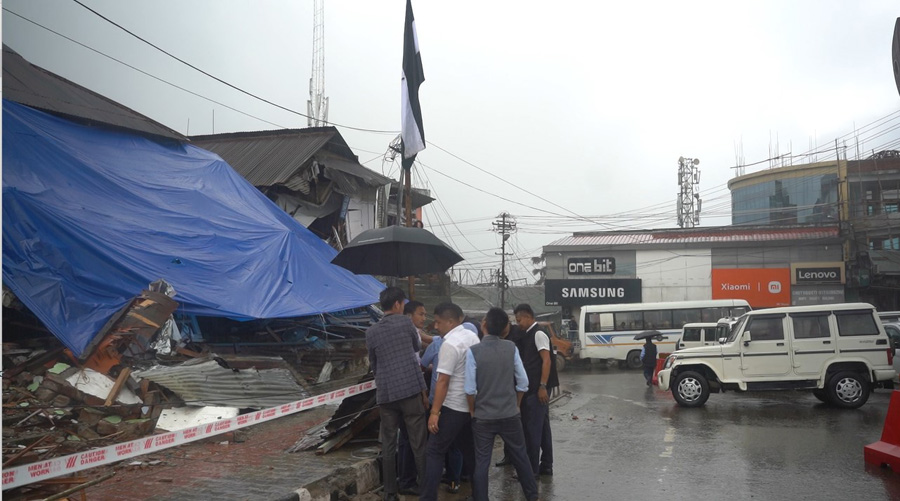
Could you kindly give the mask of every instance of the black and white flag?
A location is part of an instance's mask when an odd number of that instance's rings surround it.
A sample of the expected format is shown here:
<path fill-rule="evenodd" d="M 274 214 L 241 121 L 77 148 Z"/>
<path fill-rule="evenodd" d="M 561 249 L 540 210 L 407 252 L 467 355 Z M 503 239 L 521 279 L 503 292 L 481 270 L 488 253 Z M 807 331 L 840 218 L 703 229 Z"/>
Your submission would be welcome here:
<path fill-rule="evenodd" d="M 405 23 L 404 46 L 402 69 L 403 69 L 401 107 L 401 135 L 403 150 L 402 167 L 410 170 L 417 153 L 425 148 L 425 142 L 422 115 L 418 92 L 420 84 L 425 80 L 419 49 L 414 18 L 411 4 L 411 0 L 407 0 Z"/>

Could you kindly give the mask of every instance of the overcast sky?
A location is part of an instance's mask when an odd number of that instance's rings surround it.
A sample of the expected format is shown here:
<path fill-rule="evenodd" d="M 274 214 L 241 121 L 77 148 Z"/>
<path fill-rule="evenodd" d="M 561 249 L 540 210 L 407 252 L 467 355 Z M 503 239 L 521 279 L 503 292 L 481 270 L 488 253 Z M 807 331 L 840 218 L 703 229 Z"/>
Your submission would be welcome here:
<path fill-rule="evenodd" d="M 893 27 L 900 10 L 896 1 L 651 2 L 417 1 L 413 4 L 426 80 L 420 91 L 428 148 L 419 154 L 413 180 L 439 200 L 425 209 L 428 227 L 464 255 L 467 269 L 499 268 L 499 237 L 490 231 L 492 220 L 505 210 L 517 218 L 520 230 L 508 243 L 515 254 L 509 275 L 532 282 L 530 257 L 540 255 L 541 247 L 576 230 L 675 228 L 678 156 L 700 158 L 701 227 L 730 224 L 730 199 L 725 185 L 734 175 L 738 149 L 748 172 L 769 168 L 771 155 L 833 149 L 835 137 L 850 134 L 851 159 L 856 152 L 853 130 L 900 110 L 890 59 Z M 306 127 L 306 119 L 251 98 L 189 68 L 125 33 L 71 0 L 7 0 L 3 2 L 2 41 L 31 62 L 122 103 L 184 134 L 201 134 Z M 81 0 L 86 5 L 169 52 L 238 87 L 293 110 L 305 113 L 312 59 L 312 1 L 136 1 Z M 381 158 L 400 127 L 400 83 L 405 0 L 325 0 L 326 95 L 330 98 L 329 120 L 340 125 L 391 132 L 365 132 L 338 127 L 365 166 L 397 178 L 397 166 L 384 165 Z M 860 150 L 900 149 L 900 130 L 890 130 L 896 115 L 877 133 L 861 134 Z M 13 12 L 161 79 L 154 79 L 15 16 Z M 815 158 L 797 157 L 792 162 L 802 164 Z M 159 80 L 188 89 L 198 97 Z"/>

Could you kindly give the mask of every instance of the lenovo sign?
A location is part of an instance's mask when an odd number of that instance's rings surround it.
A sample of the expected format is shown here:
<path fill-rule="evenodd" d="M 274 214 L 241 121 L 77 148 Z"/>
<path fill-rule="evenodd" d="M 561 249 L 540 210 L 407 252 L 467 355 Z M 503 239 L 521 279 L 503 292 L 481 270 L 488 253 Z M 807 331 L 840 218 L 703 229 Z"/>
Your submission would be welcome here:
<path fill-rule="evenodd" d="M 792 276 L 792 284 L 798 285 L 807 284 L 840 284 L 845 283 L 844 274 L 844 265 L 840 262 L 832 263 L 799 263 L 793 264 L 791 268 Z"/>

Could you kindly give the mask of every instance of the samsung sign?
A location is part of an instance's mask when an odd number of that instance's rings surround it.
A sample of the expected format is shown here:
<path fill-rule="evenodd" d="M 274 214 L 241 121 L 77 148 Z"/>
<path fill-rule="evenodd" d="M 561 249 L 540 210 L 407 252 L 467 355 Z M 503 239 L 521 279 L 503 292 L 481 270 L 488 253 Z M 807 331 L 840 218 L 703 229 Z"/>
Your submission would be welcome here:
<path fill-rule="evenodd" d="M 573 280 L 545 280 L 545 303 L 549 306 L 557 306 L 561 305 L 572 306 L 629 303 L 642 302 L 642 281 L 638 279 L 575 279 Z"/>
<path fill-rule="evenodd" d="M 569 275 L 581 275 L 604 274 L 610 275 L 615 274 L 615 258 L 609 257 L 602 257 L 600 258 L 569 258 L 567 261 L 567 270 Z"/>
<path fill-rule="evenodd" d="M 809 284 L 841 284 L 845 282 L 844 277 L 844 267 L 843 263 L 837 262 L 835 263 L 800 263 L 792 265 L 792 284 L 798 285 Z"/>

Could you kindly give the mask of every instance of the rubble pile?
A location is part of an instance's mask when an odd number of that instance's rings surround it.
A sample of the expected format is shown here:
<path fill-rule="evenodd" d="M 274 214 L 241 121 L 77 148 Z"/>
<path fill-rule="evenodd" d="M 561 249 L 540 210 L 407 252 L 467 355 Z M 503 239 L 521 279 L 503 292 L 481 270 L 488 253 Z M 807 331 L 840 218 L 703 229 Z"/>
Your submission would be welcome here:
<path fill-rule="evenodd" d="M 4 319 L 2 392 L 3 467 L 22 465 L 143 437 L 158 432 L 176 430 L 306 398 L 330 387 L 331 378 L 359 376 L 368 372 L 364 331 L 376 318 L 376 313 L 363 308 L 336 315 L 241 322 L 200 317 L 179 317 L 172 287 L 159 280 L 131 300 L 121 311 L 112 317 L 80 356 L 73 354 L 35 320 L 29 322 L 21 309 Z M 14 305 L 14 297 L 7 301 L 8 291 L 4 291 L 4 303 Z M 49 486 L 36 484 L 27 490 L 45 489 Z M 6 322 L 16 317 L 17 325 Z M 8 490 L 4 495 L 18 495 Z"/>

